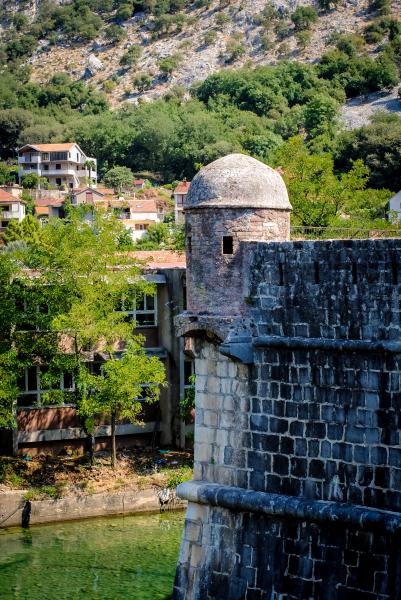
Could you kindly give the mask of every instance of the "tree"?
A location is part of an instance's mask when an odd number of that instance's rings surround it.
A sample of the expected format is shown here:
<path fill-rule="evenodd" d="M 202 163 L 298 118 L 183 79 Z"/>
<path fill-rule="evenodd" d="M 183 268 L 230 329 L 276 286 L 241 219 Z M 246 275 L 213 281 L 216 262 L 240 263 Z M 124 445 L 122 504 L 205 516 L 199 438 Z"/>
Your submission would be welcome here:
<path fill-rule="evenodd" d="M 169 241 L 169 229 L 167 223 L 156 223 L 149 226 L 143 238 L 137 241 L 137 247 L 143 249 L 158 249 L 167 248 Z"/>
<path fill-rule="evenodd" d="M 181 55 L 175 54 L 165 58 L 160 61 L 159 66 L 161 72 L 166 75 L 171 75 L 173 71 L 175 71 L 181 63 L 183 59 Z"/>
<path fill-rule="evenodd" d="M 162 363 L 157 357 L 147 357 L 141 340 L 138 336 L 135 340 L 131 340 L 128 344 L 120 359 L 110 357 L 104 366 L 102 375 L 97 378 L 96 384 L 95 401 L 101 413 L 110 416 L 111 422 L 112 454 L 111 464 L 114 469 L 116 465 L 116 423 L 118 416 L 133 422 L 138 422 L 138 418 L 143 408 L 143 402 L 151 403 L 157 401 L 160 391 L 160 386 L 165 384 L 165 371 Z"/>
<path fill-rule="evenodd" d="M 106 172 L 104 176 L 104 180 L 106 184 L 113 188 L 115 192 L 119 193 L 133 184 L 133 173 L 129 168 L 121 166 L 116 166 Z"/>
<path fill-rule="evenodd" d="M 40 225 L 37 219 L 29 213 L 20 223 L 15 219 L 11 219 L 6 229 L 1 236 L 5 243 L 8 245 L 12 242 L 21 241 L 28 243 L 35 243 L 39 242 L 40 236 Z"/>
<path fill-rule="evenodd" d="M 25 319 L 42 333 L 34 349 L 28 344 L 23 356 L 30 361 L 39 347 L 43 355 L 46 347 L 45 360 L 49 370 L 42 376 L 48 388 L 58 385 L 61 373 L 71 374 L 75 382 L 75 389 L 71 393 L 55 389 L 43 397 L 43 403 L 61 403 L 66 399 L 75 404 L 87 437 L 87 451 L 92 459 L 95 442 L 94 425 L 102 410 L 108 408 L 100 403 L 100 398 L 104 399 L 100 392 L 106 384 L 102 378 L 113 380 L 113 391 L 116 407 L 123 406 L 124 393 L 130 387 L 129 378 L 133 378 L 136 384 L 151 384 L 153 393 L 156 382 L 161 381 L 162 367 L 158 360 L 150 359 L 142 352 L 143 338 L 134 335 L 134 323 L 129 321 L 125 312 L 117 309 L 122 300 L 131 304 L 145 293 L 153 293 L 153 286 L 141 278 L 141 270 L 135 260 L 121 253 L 118 240 L 123 228 L 117 220 L 102 212 L 95 212 L 94 221 L 91 225 L 81 223 L 78 213 L 72 210 L 68 221 L 54 219 L 42 228 L 40 242 L 27 244 L 19 253 L 19 263 L 24 271 L 35 268 L 35 277 L 26 279 L 20 293 L 31 308 L 25 314 Z M 125 362 L 125 379 L 120 381 L 122 391 L 118 390 L 118 381 L 111 375 L 119 369 L 113 362 L 116 358 L 116 353 L 125 347 L 128 353 Z M 89 350 L 104 359 L 104 374 L 93 372 L 86 355 Z M 158 380 L 149 379 L 150 371 L 157 373 Z M 135 363 L 130 347 L 140 357 Z M 17 339 L 16 346 L 20 354 L 22 350 L 21 342 Z M 130 373 L 129 368 L 136 366 L 142 370 Z M 37 309 L 44 304 L 48 307 L 43 313 Z M 32 332 L 27 332 L 28 340 L 32 338 Z M 151 368 L 145 370 L 149 359 Z"/>
<path fill-rule="evenodd" d="M 42 186 L 46 186 L 48 183 L 48 179 L 39 175 L 35 173 L 30 173 L 32 174 L 23 175 L 21 183 L 24 189 L 33 189 L 38 188 L 38 189 Z"/>
<path fill-rule="evenodd" d="M 89 181 L 89 185 L 92 186 L 92 170 L 95 170 L 96 168 L 96 164 L 94 160 L 86 160 L 84 164 L 85 168 L 89 171 L 89 178 L 88 176 Z"/>
<path fill-rule="evenodd" d="M 277 150 L 274 159 L 275 164 L 280 165 L 284 172 L 283 176 L 289 192 L 290 201 L 293 207 L 293 219 L 295 224 L 304 226 L 325 227 L 342 222 L 342 226 L 350 226 L 350 219 L 355 219 L 362 226 L 366 228 L 372 227 L 372 220 L 385 216 L 384 213 L 390 194 L 387 190 L 383 191 L 368 189 L 367 184 L 369 180 L 369 170 L 360 160 L 354 162 L 349 170 L 338 177 L 334 173 L 334 165 L 332 157 L 328 154 L 314 155 L 309 151 L 301 137 L 299 136 L 289 140 Z M 383 220 L 381 223 L 375 223 L 374 228 L 383 227 L 388 223 Z"/>
<path fill-rule="evenodd" d="M 152 84 L 152 79 L 149 74 L 143 73 L 137 73 L 133 79 L 133 85 L 141 92 L 151 88 Z"/>
<path fill-rule="evenodd" d="M 120 61 L 120 65 L 125 66 L 132 66 L 136 65 L 142 54 L 142 49 L 138 46 L 132 45 L 127 51 L 121 58 Z"/>

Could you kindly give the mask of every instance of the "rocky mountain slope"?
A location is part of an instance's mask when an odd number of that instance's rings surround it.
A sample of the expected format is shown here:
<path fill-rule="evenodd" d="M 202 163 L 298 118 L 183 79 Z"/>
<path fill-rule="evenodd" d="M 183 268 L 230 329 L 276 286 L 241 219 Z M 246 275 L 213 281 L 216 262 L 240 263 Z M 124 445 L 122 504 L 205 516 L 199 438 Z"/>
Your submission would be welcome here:
<path fill-rule="evenodd" d="M 161 97 L 170 90 L 183 95 L 194 82 L 202 80 L 217 70 L 251 64 L 272 64 L 283 58 L 305 61 L 316 61 L 327 48 L 328 40 L 333 33 L 360 33 L 374 16 L 368 9 L 368 0 L 345 0 L 335 8 L 328 11 L 319 11 L 317 2 L 312 2 L 319 12 L 319 18 L 303 41 L 296 32 L 290 18 L 291 13 L 299 6 L 312 4 L 309 0 L 272 0 L 282 16 L 279 32 L 261 17 L 268 0 L 213 0 L 202 7 L 191 5 L 182 11 L 184 18 L 182 25 L 175 25 L 166 32 L 155 32 L 156 17 L 139 12 L 120 25 L 124 31 L 124 40 L 116 43 L 108 41 L 106 28 L 100 29 L 97 38 L 85 44 L 67 42 L 63 39 L 41 40 L 37 49 L 29 60 L 32 66 L 32 80 L 40 82 L 46 81 L 56 72 L 64 71 L 76 79 L 86 78 L 106 92 L 112 105 L 117 106 L 123 101 L 139 102 Z M 16 11 L 24 10 L 33 21 L 43 0 L 28 0 L 23 3 L 4 0 L 0 4 Z M 119 63 L 131 46 L 138 46 L 141 56 L 133 66 L 123 66 Z M 174 65 L 171 73 L 161 72 L 162 60 L 172 57 Z M 397 0 L 391 2 L 391 12 L 394 17 L 401 17 L 401 3 Z M 58 0 L 58 4 L 67 4 L 69 0 Z M 376 46 L 369 46 L 369 52 L 375 52 Z"/>

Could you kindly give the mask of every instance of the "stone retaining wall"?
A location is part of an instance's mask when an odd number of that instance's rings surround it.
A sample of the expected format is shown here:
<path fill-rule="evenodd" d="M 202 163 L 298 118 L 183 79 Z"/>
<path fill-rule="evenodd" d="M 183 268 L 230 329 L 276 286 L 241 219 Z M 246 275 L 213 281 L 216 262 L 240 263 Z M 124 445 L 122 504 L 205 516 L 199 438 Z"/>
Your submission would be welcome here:
<path fill-rule="evenodd" d="M 29 521 L 31 525 L 35 524 L 122 514 L 132 514 L 142 512 L 160 511 L 160 506 L 158 497 L 154 490 L 149 490 L 131 491 L 115 493 L 104 493 L 91 495 L 73 496 L 57 499 L 35 500 L 30 503 L 31 507 Z M 0 494 L 0 527 L 21 526 L 23 518 L 23 512 L 26 505 L 24 498 L 26 491 L 16 491 L 12 492 L 5 492 Z M 178 500 L 173 508 L 184 508 L 186 503 Z"/>

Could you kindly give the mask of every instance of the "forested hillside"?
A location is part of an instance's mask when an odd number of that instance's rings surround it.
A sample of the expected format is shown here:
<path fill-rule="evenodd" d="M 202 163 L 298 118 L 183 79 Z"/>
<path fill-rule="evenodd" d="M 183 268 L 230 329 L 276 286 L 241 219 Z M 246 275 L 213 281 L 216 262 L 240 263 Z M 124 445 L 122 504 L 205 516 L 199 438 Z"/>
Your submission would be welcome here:
<path fill-rule="evenodd" d="M 398 17 L 399 3 L 382 0 L 348 3 L 323 0 L 313 4 L 263 1 L 257 14 L 255 1 L 250 28 L 242 27 L 241 36 L 229 37 L 231 54 L 220 61 L 219 70 L 187 87 L 174 84 L 174 73 L 179 64 L 191 63 L 193 54 L 188 42 L 198 36 L 201 23 L 187 21 L 191 16 L 211 13 L 214 20 L 202 47 L 197 47 L 199 61 L 226 29 L 242 22 L 230 17 L 251 10 L 247 2 L 223 2 L 218 5 L 204 0 L 189 4 L 182 0 L 123 2 L 116 0 L 74 0 L 59 6 L 54 2 L 36 2 L 34 12 L 29 2 L 17 3 L 19 11 L 12 10 L 12 3 L 3 1 L 0 88 L 0 155 L 3 160 L 13 160 L 16 146 L 28 142 L 76 140 L 88 154 L 99 158 L 100 174 L 115 165 L 123 165 L 166 183 L 184 177 L 191 178 L 200 166 L 231 151 L 244 152 L 283 168 L 289 187 L 299 184 L 301 168 L 308 164 L 309 188 L 302 191 L 309 201 L 325 203 L 345 189 L 364 206 L 335 207 L 323 218 L 302 215 L 298 220 L 305 224 L 326 224 L 334 218 L 376 219 L 384 216 L 389 191 L 398 191 L 401 177 L 401 119 L 395 115 L 377 115 L 372 123 L 350 132 L 342 131 L 339 115 L 345 99 L 380 90 L 392 89 L 399 84 L 401 63 L 401 23 Z M 94 76 L 88 76 L 86 58 L 79 73 L 71 69 L 70 58 L 80 52 L 84 57 L 88 49 L 105 63 L 103 51 L 118 53 L 118 64 L 103 70 L 95 60 L 91 63 Z M 148 54 L 154 44 L 167 50 L 156 78 L 146 68 Z M 151 102 L 133 102 L 136 92 L 157 91 L 162 80 L 165 94 Z M 167 54 L 168 47 L 185 36 L 180 57 Z M 130 88 L 120 95 L 121 78 L 131 81 Z M 138 43 L 131 33 L 136 26 L 144 35 Z M 0 178 L 10 178 L 10 168 L 3 165 Z M 335 22 L 337 31 L 329 28 L 322 35 L 322 26 Z M 354 192 L 365 193 L 366 188 L 373 188 L 363 198 Z M 50 73 L 49 65 L 59 56 Z"/>

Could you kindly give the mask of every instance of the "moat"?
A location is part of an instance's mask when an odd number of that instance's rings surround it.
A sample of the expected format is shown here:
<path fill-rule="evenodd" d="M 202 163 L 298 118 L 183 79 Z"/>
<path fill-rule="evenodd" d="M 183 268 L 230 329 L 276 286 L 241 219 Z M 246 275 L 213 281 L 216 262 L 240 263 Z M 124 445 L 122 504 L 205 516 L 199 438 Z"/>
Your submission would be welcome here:
<path fill-rule="evenodd" d="M 4 600 L 76 600 L 84 598 L 88 600 L 168 600 L 171 595 L 184 518 L 184 511 L 158 514 L 92 519 L 37 526 L 25 530 L 14 528 L 0 530 L 0 597 Z"/>

